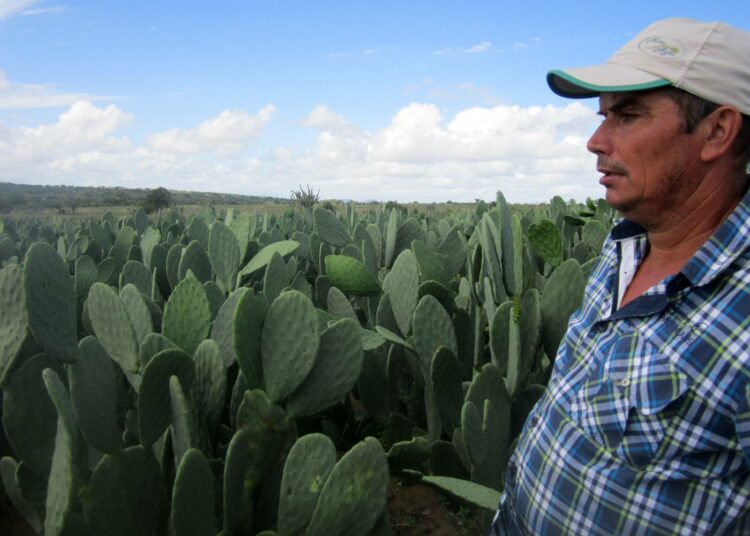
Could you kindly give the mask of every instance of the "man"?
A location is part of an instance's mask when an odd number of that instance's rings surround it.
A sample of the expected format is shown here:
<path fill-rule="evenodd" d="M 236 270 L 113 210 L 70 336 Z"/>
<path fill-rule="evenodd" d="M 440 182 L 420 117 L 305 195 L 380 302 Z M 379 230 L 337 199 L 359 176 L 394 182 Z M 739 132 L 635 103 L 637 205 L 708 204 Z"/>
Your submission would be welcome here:
<path fill-rule="evenodd" d="M 573 315 L 555 361 L 548 388 L 527 419 L 506 472 L 505 493 L 493 526 L 493 534 L 647 535 L 750 534 L 750 198 L 747 171 L 750 148 L 750 34 L 724 24 L 672 19 L 656 22 L 624 46 L 604 65 L 549 72 L 548 83 L 555 93 L 573 98 L 598 96 L 602 122 L 586 145 L 595 155 L 607 202 L 625 217 L 613 229 L 587 286 L 582 308 Z"/>

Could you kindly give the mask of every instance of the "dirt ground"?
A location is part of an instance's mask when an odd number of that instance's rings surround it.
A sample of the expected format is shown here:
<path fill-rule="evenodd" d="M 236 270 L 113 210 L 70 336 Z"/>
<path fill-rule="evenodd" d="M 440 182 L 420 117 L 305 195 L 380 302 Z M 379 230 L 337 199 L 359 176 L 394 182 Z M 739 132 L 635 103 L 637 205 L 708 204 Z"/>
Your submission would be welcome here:
<path fill-rule="evenodd" d="M 4 494 L 0 492 L 0 535 L 7 536 L 33 536 L 35 533 L 22 516 L 17 512 Z"/>
<path fill-rule="evenodd" d="M 392 536 L 476 536 L 481 535 L 481 511 L 459 506 L 447 499 L 433 488 L 424 484 L 407 482 L 394 478 L 391 482 L 387 506 Z M 0 536 L 30 536 L 35 534 L 31 528 L 5 497 L 0 496 Z"/>
<path fill-rule="evenodd" d="M 425 484 L 405 482 L 394 478 L 391 482 L 388 501 L 386 508 L 390 520 L 391 534 L 395 536 L 419 536 L 423 535 L 438 536 L 478 536 L 482 534 L 482 512 L 476 509 L 471 509 L 460 506 L 446 498 L 433 488 Z"/>

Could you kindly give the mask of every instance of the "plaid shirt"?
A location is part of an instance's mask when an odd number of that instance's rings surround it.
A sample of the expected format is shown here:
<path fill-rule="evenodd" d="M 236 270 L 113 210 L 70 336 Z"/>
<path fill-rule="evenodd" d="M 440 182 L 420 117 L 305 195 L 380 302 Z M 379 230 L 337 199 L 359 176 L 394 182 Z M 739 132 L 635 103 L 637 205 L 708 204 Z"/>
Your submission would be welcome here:
<path fill-rule="evenodd" d="M 625 219 L 614 227 L 604 247 L 602 257 L 587 285 L 582 308 L 572 316 L 546 392 L 529 416 L 507 468 L 505 497 L 492 532 L 503 533 L 499 526 L 504 523 L 509 534 L 649 535 L 750 534 L 750 411 L 746 394 L 750 377 L 750 192 L 678 274 L 669 277 L 620 309 L 618 303 L 649 247 L 644 229 Z"/>

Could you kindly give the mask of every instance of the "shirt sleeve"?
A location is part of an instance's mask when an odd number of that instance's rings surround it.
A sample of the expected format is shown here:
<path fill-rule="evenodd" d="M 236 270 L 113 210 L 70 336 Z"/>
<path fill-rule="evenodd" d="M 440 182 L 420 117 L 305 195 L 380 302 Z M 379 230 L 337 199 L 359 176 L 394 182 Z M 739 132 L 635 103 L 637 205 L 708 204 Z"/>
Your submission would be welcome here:
<path fill-rule="evenodd" d="M 746 464 L 750 466 L 750 382 L 745 385 L 743 392 L 745 396 L 740 396 L 737 412 L 735 419 L 735 426 L 737 437 L 745 457 Z"/>

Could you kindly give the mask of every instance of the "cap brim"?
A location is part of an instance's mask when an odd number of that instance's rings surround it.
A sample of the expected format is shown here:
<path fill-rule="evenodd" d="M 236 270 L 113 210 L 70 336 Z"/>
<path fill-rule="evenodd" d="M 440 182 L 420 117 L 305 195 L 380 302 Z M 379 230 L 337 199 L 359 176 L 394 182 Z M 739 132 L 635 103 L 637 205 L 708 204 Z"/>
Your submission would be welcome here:
<path fill-rule="evenodd" d="M 602 93 L 611 92 L 641 91 L 671 85 L 670 81 L 643 71 L 626 66 L 612 63 L 607 63 L 601 65 L 550 71 L 547 75 L 547 81 L 552 91 L 561 96 L 569 98 L 581 98 L 596 97 Z"/>

